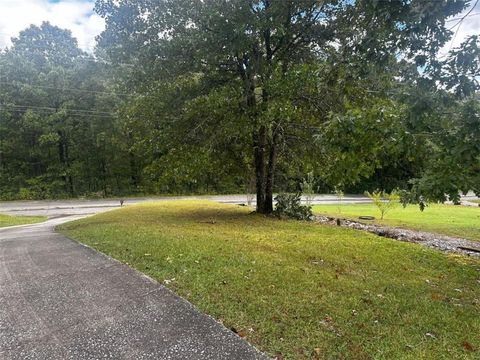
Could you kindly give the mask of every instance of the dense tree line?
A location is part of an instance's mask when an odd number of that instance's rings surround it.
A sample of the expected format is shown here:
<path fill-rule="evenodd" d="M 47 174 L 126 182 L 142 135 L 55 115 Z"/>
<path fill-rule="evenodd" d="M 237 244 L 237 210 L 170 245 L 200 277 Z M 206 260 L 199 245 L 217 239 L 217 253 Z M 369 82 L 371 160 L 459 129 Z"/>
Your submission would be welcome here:
<path fill-rule="evenodd" d="M 66 197 L 102 191 L 107 194 L 130 188 L 124 159 L 128 150 L 121 143 L 123 134 L 114 112 L 122 101 L 111 94 L 108 70 L 80 50 L 69 32 L 44 23 L 41 27 L 32 26 L 21 33 L 19 37 L 13 40 L 13 46 L 0 55 L 0 192 L 2 198 L 37 198 Z"/>
<path fill-rule="evenodd" d="M 104 196 L 139 193 L 256 192 L 258 212 L 271 213 L 274 191 L 296 191 L 305 174 L 314 172 L 318 191 L 329 191 L 336 187 L 348 191 L 401 188 L 409 190 L 412 201 L 421 199 L 444 200 L 445 196 L 458 197 L 459 191 L 479 190 L 480 179 L 479 38 L 471 37 L 459 48 L 442 57 L 438 52 L 454 36 L 445 20 L 462 12 L 471 1 L 402 1 L 230 0 L 97 1 L 96 11 L 106 19 L 106 30 L 99 36 L 95 57 L 81 52 L 70 33 L 47 24 L 25 30 L 0 56 L 0 193 L 3 198 L 36 198 L 100 194 Z"/>

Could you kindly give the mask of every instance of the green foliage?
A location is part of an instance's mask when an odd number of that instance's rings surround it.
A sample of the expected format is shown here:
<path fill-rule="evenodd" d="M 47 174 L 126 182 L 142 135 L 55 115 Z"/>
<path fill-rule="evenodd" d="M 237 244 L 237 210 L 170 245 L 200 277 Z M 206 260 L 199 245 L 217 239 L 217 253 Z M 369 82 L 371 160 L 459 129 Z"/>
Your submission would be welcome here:
<path fill-rule="evenodd" d="M 128 150 L 118 122 L 114 115 L 116 105 L 119 100 L 111 86 L 105 68 L 79 49 L 71 33 L 44 22 L 40 27 L 32 26 L 21 32 L 18 38 L 14 39 L 13 46 L 0 54 L 0 70 L 2 77 L 0 84 L 0 199 L 37 199 L 69 197 L 101 192 L 105 195 L 132 191 L 130 187 L 131 175 Z"/>
<path fill-rule="evenodd" d="M 289 194 L 284 193 L 278 194 L 275 198 L 276 204 L 274 213 L 279 217 L 283 217 L 295 219 L 300 220 L 311 220 L 312 216 L 311 206 L 310 204 L 304 205 L 301 204 L 301 193 L 293 194 Z"/>
<path fill-rule="evenodd" d="M 480 72 L 480 35 L 475 35 L 469 37 L 462 43 L 460 47 L 451 51 L 448 55 L 447 59 L 432 67 L 432 76 L 437 77 L 440 82 L 449 90 L 453 91 L 456 96 L 460 98 L 470 97 L 476 93 L 480 88 L 480 83 L 478 80 L 478 75 Z"/>
<path fill-rule="evenodd" d="M 480 195 L 480 102 L 475 96 L 457 102 L 450 112 L 439 117 L 439 121 L 435 124 L 434 137 L 428 140 L 430 155 L 426 162 L 424 170 L 420 177 L 411 180 L 412 193 L 417 197 L 422 196 L 424 201 L 442 202 L 449 200 L 459 204 L 461 193 L 466 193 L 471 190 Z"/>
<path fill-rule="evenodd" d="M 460 47 L 451 51 L 445 60 L 432 65 L 427 71 L 428 79 L 423 79 L 422 83 L 432 86 L 423 96 L 419 96 L 412 107 L 417 120 L 413 129 L 415 136 L 415 142 L 422 143 L 426 157 L 421 172 L 411 177 L 409 186 L 412 198 L 417 199 L 421 206 L 427 201 L 434 202 L 443 202 L 449 199 L 455 203 L 460 203 L 460 194 L 471 190 L 480 195 L 480 106 L 478 74 L 480 69 L 480 40 L 478 36 L 471 36 Z M 439 84 L 446 89 L 439 89 Z"/>
<path fill-rule="evenodd" d="M 385 215 L 391 210 L 397 207 L 400 199 L 399 195 L 395 190 L 390 193 L 386 193 L 385 191 L 378 191 L 378 190 L 371 193 L 367 191 L 365 194 L 371 199 L 373 203 L 379 210 L 381 214 L 381 220 L 383 220 Z"/>
<path fill-rule="evenodd" d="M 330 184 L 339 184 L 344 187 L 357 183 L 371 176 L 386 163 L 384 159 L 388 156 L 392 158 L 397 158 L 404 140 L 404 130 L 402 122 L 402 112 L 404 107 L 396 101 L 387 99 L 373 99 L 365 100 L 360 107 L 347 103 L 345 111 L 341 113 L 331 113 L 329 121 L 324 124 L 316 137 L 316 142 L 328 156 L 328 160 L 323 167 L 323 176 Z"/>
<path fill-rule="evenodd" d="M 141 1 L 135 5 L 129 0 L 97 0 L 96 10 L 107 22 L 106 30 L 100 35 L 96 55 L 100 62 L 80 50 L 70 32 L 46 23 L 25 29 L 0 56 L 0 198 L 36 198 L 80 196 L 89 194 L 118 195 L 130 193 L 188 193 L 239 192 L 249 186 L 248 174 L 255 174 L 258 212 L 272 212 L 272 195 L 275 190 L 297 191 L 303 175 L 313 170 L 315 185 L 307 178 L 304 193 L 310 195 L 313 186 L 330 192 L 336 184 L 346 191 L 401 188 L 411 192 L 420 201 L 459 200 L 459 193 L 471 190 L 479 192 L 479 38 L 473 35 L 441 60 L 436 54 L 453 35 L 444 20 L 461 12 L 468 4 L 467 0 L 423 1 L 355 1 L 253 0 L 248 7 L 243 0 L 224 2 L 187 0 L 165 1 Z"/>
<path fill-rule="evenodd" d="M 403 110 L 402 102 L 389 100 L 389 91 L 396 88 L 401 78 L 408 84 L 415 84 L 410 63 L 418 67 L 433 63 L 435 54 L 450 38 L 444 19 L 462 11 L 469 2 L 449 0 L 433 5 L 422 1 L 405 2 L 365 1 L 277 1 L 255 0 L 246 6 L 244 1 L 223 2 L 186 0 L 152 2 L 146 1 L 135 7 L 129 0 L 98 0 L 95 9 L 105 20 L 108 26 L 99 38 L 99 43 L 107 58 L 115 62 L 128 62 L 136 65 L 125 81 L 134 86 L 142 103 L 153 94 L 174 92 L 160 101 L 146 100 L 154 106 L 132 109 L 132 115 L 154 125 L 145 130 L 166 142 L 160 153 L 168 152 L 170 148 L 186 148 L 186 142 L 215 162 L 220 152 L 238 163 L 238 168 L 245 168 L 245 164 L 254 164 L 257 181 L 257 210 L 262 213 L 271 211 L 274 178 L 285 179 L 287 184 L 292 178 L 313 169 L 330 185 L 342 182 L 344 187 L 372 176 L 386 160 L 398 165 L 403 130 L 399 115 Z M 191 82 L 188 91 L 174 85 L 186 80 Z"/>
<path fill-rule="evenodd" d="M 424 211 L 428 204 L 427 203 L 422 195 L 417 193 L 413 190 L 412 191 L 404 190 L 399 190 L 398 193 L 400 198 L 399 200 L 403 207 L 404 208 L 406 208 L 408 204 L 418 204 L 420 211 Z"/>

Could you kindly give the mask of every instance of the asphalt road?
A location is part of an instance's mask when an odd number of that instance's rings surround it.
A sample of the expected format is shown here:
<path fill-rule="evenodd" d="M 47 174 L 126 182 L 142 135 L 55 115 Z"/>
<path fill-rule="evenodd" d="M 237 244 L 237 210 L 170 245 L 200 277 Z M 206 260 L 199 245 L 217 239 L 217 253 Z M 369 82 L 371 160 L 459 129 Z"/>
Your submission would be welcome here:
<path fill-rule="evenodd" d="M 111 209 L 115 205 L 108 203 L 94 207 L 86 203 L 85 207 L 69 206 L 62 202 L 63 208 L 55 210 L 56 216 L 63 212 L 63 217 L 54 217 L 44 223 L 0 229 L 0 359 L 161 359 L 260 359 L 267 358 L 238 336 L 161 285 L 127 266 L 54 232 L 54 226 L 81 217 L 88 213 Z M 42 204 L 36 203 L 37 211 L 52 215 L 51 208 L 40 210 Z M 25 206 L 23 211 L 12 211 L 16 213 L 24 213 L 28 210 Z"/>
<path fill-rule="evenodd" d="M 0 213 L 15 215 L 26 215 L 30 216 L 41 215 L 50 217 L 62 217 L 74 215 L 88 215 L 111 210 L 120 207 L 120 198 L 116 199 L 86 200 L 50 200 L 28 201 L 18 201 L 0 202 Z M 161 197 L 133 198 L 128 198 L 124 200 L 124 205 L 129 205 L 143 202 L 182 199 L 206 199 L 223 203 L 228 203 L 235 204 L 246 203 L 247 199 L 246 195 L 217 195 L 219 196 Z M 317 195 L 313 200 L 313 204 L 328 204 L 337 203 L 338 199 L 332 195 Z M 363 203 L 371 201 L 367 198 L 359 195 L 347 195 L 342 200 L 343 203 Z"/>
<path fill-rule="evenodd" d="M 15 215 L 44 215 L 50 218 L 57 217 L 64 217 L 74 215 L 88 215 L 111 210 L 120 207 L 120 198 L 115 199 L 87 200 L 60 200 L 18 201 L 0 202 L 0 213 Z M 239 204 L 246 203 L 247 199 L 246 195 L 220 195 L 216 196 L 195 196 L 171 197 L 126 198 L 123 204 L 128 205 L 144 202 L 183 199 L 206 199 L 223 203 Z M 333 195 L 316 195 L 311 203 L 316 204 L 337 204 L 339 200 Z M 369 203 L 370 199 L 361 195 L 347 195 L 341 200 L 343 204 L 365 203 Z M 478 198 L 472 194 L 462 197 L 463 202 Z"/>

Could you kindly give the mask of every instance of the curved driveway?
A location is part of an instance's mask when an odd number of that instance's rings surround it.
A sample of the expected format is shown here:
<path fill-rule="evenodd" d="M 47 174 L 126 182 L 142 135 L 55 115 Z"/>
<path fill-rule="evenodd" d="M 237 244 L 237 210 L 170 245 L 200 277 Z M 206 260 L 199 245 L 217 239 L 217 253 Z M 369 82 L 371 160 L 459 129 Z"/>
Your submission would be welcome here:
<path fill-rule="evenodd" d="M 261 359 L 265 357 L 241 338 L 211 318 L 201 313 L 189 303 L 176 295 L 163 286 L 127 266 L 54 232 L 54 226 L 90 213 L 111 209 L 113 204 L 99 207 L 88 206 L 69 209 L 58 205 L 53 218 L 44 223 L 0 229 L 0 359 L 218 359 Z M 9 211 L 15 213 L 40 212 L 45 210 L 28 209 L 23 202 L 24 211 Z M 36 208 L 42 208 L 41 204 L 36 204 Z"/>

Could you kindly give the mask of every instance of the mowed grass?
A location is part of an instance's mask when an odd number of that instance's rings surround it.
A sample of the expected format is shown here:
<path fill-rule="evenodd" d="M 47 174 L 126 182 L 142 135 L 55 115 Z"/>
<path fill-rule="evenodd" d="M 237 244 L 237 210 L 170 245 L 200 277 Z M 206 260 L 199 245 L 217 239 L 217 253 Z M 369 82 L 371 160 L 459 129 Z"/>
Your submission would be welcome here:
<path fill-rule="evenodd" d="M 164 283 L 173 290 L 268 354 L 289 359 L 472 359 L 480 357 L 480 261 L 460 256 L 449 255 L 416 245 L 389 240 L 363 232 L 330 226 L 251 215 L 246 208 L 203 201 L 173 201 L 136 205 L 63 225 L 60 231 L 117 259 Z"/>
<path fill-rule="evenodd" d="M 400 205 L 386 214 L 384 220 L 380 220 L 380 211 L 372 204 L 343 204 L 341 205 L 315 205 L 313 208 L 314 213 L 330 215 L 337 217 L 349 218 L 357 220 L 359 216 L 372 216 L 376 217 L 375 223 L 409 229 L 419 230 L 480 241 L 480 208 L 475 207 L 435 204 L 428 205 L 423 212 L 416 205 L 410 205 L 404 208 Z"/>
<path fill-rule="evenodd" d="M 13 226 L 18 225 L 28 224 L 41 222 L 46 220 L 47 218 L 43 216 L 11 216 L 3 214 L 0 214 L 0 228 L 3 227 Z"/>

